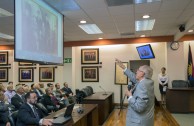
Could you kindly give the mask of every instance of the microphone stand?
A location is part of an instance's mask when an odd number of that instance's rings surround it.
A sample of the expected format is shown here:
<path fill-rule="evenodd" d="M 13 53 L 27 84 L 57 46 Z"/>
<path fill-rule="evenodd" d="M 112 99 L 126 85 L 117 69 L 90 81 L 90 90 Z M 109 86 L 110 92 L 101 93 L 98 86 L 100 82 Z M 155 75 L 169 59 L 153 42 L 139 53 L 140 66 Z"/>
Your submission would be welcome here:
<path fill-rule="evenodd" d="M 108 95 L 104 89 L 100 86 L 98 87 L 101 88 L 105 93 L 102 95 Z"/>

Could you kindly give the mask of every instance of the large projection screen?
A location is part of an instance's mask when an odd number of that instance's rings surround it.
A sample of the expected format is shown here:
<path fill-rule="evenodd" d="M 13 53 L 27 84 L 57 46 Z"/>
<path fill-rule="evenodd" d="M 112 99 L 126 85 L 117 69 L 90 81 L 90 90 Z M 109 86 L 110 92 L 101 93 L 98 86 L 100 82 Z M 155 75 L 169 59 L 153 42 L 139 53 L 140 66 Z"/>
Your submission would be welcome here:
<path fill-rule="evenodd" d="M 46 3 L 44 1 L 40 0 L 15 0 L 15 53 L 14 53 L 16 62 L 17 61 L 29 61 L 36 62 L 49 63 L 62 64 L 63 62 L 63 15 L 61 14 Z"/>

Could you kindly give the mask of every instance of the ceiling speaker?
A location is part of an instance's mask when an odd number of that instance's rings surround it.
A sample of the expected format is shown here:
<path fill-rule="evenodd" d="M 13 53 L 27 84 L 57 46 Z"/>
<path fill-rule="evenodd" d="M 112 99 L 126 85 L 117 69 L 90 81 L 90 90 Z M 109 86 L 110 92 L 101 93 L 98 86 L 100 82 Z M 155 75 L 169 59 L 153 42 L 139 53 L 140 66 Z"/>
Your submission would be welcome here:
<path fill-rule="evenodd" d="M 185 25 L 183 23 L 182 26 L 181 24 L 179 28 L 180 32 L 184 32 L 185 30 Z"/>

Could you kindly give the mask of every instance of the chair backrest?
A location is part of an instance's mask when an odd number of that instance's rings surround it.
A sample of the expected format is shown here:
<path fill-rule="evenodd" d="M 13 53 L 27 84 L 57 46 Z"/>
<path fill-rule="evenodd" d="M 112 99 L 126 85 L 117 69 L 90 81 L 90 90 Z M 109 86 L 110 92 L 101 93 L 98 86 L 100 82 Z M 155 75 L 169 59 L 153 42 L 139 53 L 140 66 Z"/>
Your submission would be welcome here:
<path fill-rule="evenodd" d="M 12 112 L 10 115 L 9 113 L 8 119 L 11 125 L 12 126 L 16 126 L 17 117 L 18 111 L 16 111 Z"/>
<path fill-rule="evenodd" d="M 90 95 L 88 89 L 86 88 L 84 88 L 80 91 L 83 91 L 86 96 L 89 96 Z"/>
<path fill-rule="evenodd" d="M 91 86 L 87 86 L 86 87 L 89 91 L 91 96 L 93 93 L 93 88 Z"/>
<path fill-rule="evenodd" d="M 49 112 L 48 111 L 45 106 L 41 103 L 40 102 L 36 104 L 36 107 L 42 111 L 45 117 L 46 116 L 47 116 Z"/>
<path fill-rule="evenodd" d="M 172 83 L 172 87 L 175 88 L 188 88 L 188 84 L 189 86 L 188 81 L 182 80 L 173 80 Z"/>

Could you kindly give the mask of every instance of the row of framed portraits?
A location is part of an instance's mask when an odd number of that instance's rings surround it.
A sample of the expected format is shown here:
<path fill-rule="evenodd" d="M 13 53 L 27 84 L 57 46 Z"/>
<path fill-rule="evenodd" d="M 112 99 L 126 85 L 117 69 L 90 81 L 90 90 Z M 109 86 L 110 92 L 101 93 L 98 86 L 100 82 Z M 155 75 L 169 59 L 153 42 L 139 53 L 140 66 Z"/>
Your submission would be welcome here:
<path fill-rule="evenodd" d="M 55 68 L 53 67 L 39 67 L 39 81 L 42 82 L 54 82 L 55 76 Z M 34 80 L 34 68 L 28 67 L 30 68 L 24 67 L 26 68 L 19 68 L 18 74 L 19 78 L 19 82 L 33 82 Z M 0 82 L 8 82 L 8 76 L 9 74 L 8 75 L 9 70 L 8 72 L 9 68 L 7 67 L 1 67 L 0 70 Z"/>

